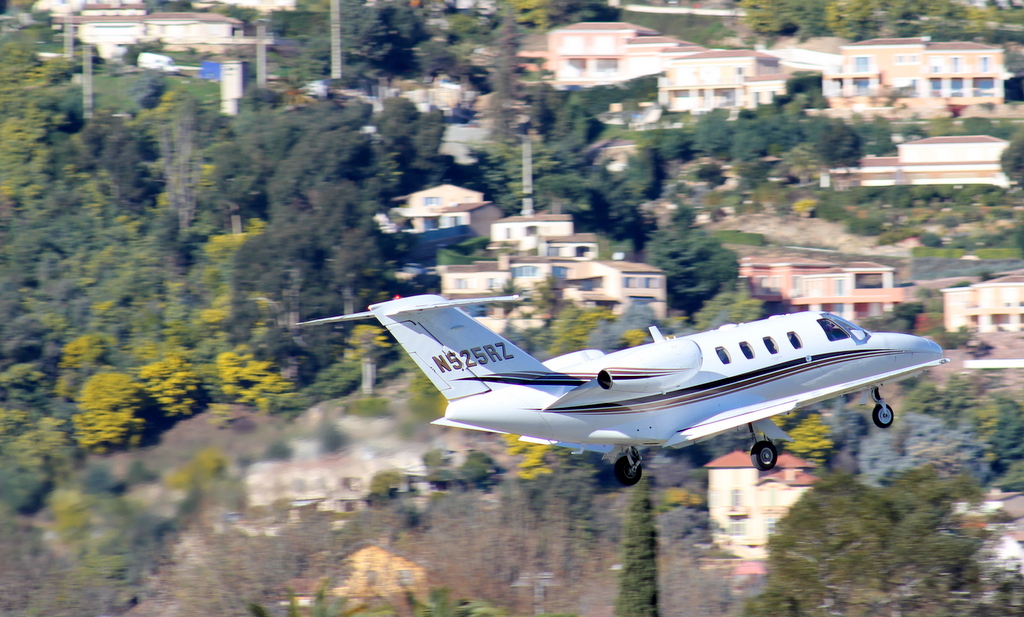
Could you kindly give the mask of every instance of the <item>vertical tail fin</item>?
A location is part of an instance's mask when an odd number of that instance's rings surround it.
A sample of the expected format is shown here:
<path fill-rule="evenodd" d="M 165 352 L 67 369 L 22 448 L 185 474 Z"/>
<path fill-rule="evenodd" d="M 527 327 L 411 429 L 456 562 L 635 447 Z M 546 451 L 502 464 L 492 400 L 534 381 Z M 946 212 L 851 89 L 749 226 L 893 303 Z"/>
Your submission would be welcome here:
<path fill-rule="evenodd" d="M 482 393 L 506 384 L 528 382 L 552 373 L 543 364 L 509 341 L 480 324 L 459 307 L 505 299 L 497 298 L 473 300 L 447 300 L 437 295 L 421 295 L 371 305 L 369 312 L 314 321 L 307 324 L 376 317 L 389 331 L 443 395 L 449 400 Z"/>

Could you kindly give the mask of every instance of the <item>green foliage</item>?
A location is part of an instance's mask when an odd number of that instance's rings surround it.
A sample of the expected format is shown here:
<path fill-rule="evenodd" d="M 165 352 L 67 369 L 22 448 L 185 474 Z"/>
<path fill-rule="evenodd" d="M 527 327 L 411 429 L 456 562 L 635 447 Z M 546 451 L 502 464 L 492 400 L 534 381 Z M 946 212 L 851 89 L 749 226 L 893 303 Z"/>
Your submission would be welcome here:
<path fill-rule="evenodd" d="M 353 415 L 366 418 L 375 418 L 389 415 L 390 411 L 387 399 L 382 397 L 367 397 L 357 399 L 353 401 L 346 406 L 346 412 Z"/>
<path fill-rule="evenodd" d="M 830 436 L 830 428 L 823 422 L 820 414 L 811 414 L 799 423 L 796 427 L 789 431 L 790 436 L 795 440 L 791 443 L 786 445 L 786 449 L 795 455 L 822 466 L 833 449 L 834 443 Z"/>
<path fill-rule="evenodd" d="M 368 500 L 372 503 L 377 504 L 381 504 L 395 497 L 401 484 L 402 478 L 401 473 L 397 470 L 385 470 L 375 474 L 371 480 L 368 496 Z"/>
<path fill-rule="evenodd" d="M 138 415 L 145 404 L 143 388 L 129 376 L 121 373 L 106 372 L 97 374 L 86 381 L 78 400 L 82 412 L 72 417 L 76 438 L 80 446 L 88 450 L 103 452 L 110 449 L 137 443 L 145 421 Z"/>
<path fill-rule="evenodd" d="M 714 232 L 714 237 L 723 243 L 740 244 L 754 246 L 763 246 L 765 242 L 764 234 L 736 231 L 738 230 L 718 230 Z"/>
<path fill-rule="evenodd" d="M 746 323 L 763 318 L 763 302 L 750 297 L 749 292 L 743 287 L 735 291 L 723 291 L 704 303 L 703 307 L 694 316 L 694 327 L 699 331 L 704 331 L 716 328 L 726 323 Z"/>
<path fill-rule="evenodd" d="M 912 253 L 913 257 L 922 257 L 959 258 L 966 254 L 966 251 L 962 249 L 944 248 L 933 248 L 925 246 L 923 247 L 912 247 Z"/>
<path fill-rule="evenodd" d="M 496 471 L 496 465 L 493 459 L 485 453 L 474 450 L 468 453 L 464 462 L 459 471 L 463 480 L 472 485 L 483 488 L 492 483 L 492 478 Z"/>
<path fill-rule="evenodd" d="M 972 252 L 980 259 L 1019 259 L 1023 256 L 1020 248 L 979 248 Z"/>
<path fill-rule="evenodd" d="M 699 309 L 705 301 L 717 294 L 724 286 L 733 284 L 738 274 L 738 265 L 735 253 L 722 247 L 718 240 L 692 228 L 693 214 L 689 208 L 680 207 L 671 226 L 656 231 L 648 250 L 648 261 L 666 272 L 668 302 L 671 307 L 692 313 Z"/>
<path fill-rule="evenodd" d="M 981 499 L 979 487 L 964 477 L 942 478 L 928 468 L 905 473 L 888 486 L 873 488 L 860 483 L 848 475 L 838 474 L 820 480 L 788 513 L 769 540 L 769 572 L 764 591 L 746 604 L 746 615 L 776 615 L 783 606 L 789 616 L 823 615 L 821 607 L 844 614 L 876 613 L 882 605 L 906 615 L 965 614 L 1000 614 L 1010 610 L 1013 592 L 1020 594 L 1020 581 L 984 558 L 984 534 L 966 524 L 957 504 Z"/>
<path fill-rule="evenodd" d="M 591 334 L 602 321 L 609 321 L 613 318 L 609 310 L 600 308 L 584 309 L 571 305 L 564 309 L 552 323 L 551 330 L 554 338 L 549 352 L 555 355 L 563 354 L 578 350 L 583 348 Z"/>
<path fill-rule="evenodd" d="M 658 603 L 658 573 L 657 560 L 658 546 L 657 529 L 655 525 L 650 490 L 650 479 L 644 478 L 633 488 L 624 526 L 622 546 L 622 569 L 619 576 L 619 592 L 616 601 L 615 613 L 617 617 L 655 617 L 659 614 Z"/>

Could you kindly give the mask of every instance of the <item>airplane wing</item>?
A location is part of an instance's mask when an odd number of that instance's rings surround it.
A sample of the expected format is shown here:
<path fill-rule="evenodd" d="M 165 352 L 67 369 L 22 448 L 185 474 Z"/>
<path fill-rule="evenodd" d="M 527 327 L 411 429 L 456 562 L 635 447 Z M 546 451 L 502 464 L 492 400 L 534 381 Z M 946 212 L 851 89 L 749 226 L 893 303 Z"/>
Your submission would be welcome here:
<path fill-rule="evenodd" d="M 770 400 L 721 413 L 699 424 L 679 431 L 666 441 L 663 447 L 682 447 L 711 436 L 748 424 L 761 422 L 777 415 L 852 392 L 861 391 L 886 382 L 890 382 L 909 377 L 926 369 L 946 363 L 948 359 L 937 360 L 862 379 L 815 390 L 788 397 Z M 758 429 L 764 432 L 763 428 L 772 428 L 762 424 Z"/>

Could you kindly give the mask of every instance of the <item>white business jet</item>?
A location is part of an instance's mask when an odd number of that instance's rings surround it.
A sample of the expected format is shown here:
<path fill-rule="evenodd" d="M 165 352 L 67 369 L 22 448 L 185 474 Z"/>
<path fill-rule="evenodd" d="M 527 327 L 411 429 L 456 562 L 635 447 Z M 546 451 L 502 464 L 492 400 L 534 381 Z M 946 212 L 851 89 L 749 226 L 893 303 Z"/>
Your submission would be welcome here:
<path fill-rule="evenodd" d="M 751 461 L 760 470 L 771 470 L 777 462 L 776 440 L 793 441 L 770 418 L 840 395 L 861 391 L 862 405 L 869 394 L 874 402 L 872 419 L 879 428 L 890 427 L 895 413 L 879 394 L 879 386 L 910 377 L 945 362 L 940 346 L 924 338 L 900 333 L 871 333 L 832 314 L 815 311 L 776 316 L 745 324 L 728 324 L 711 331 L 667 339 L 652 325 L 653 342 L 611 353 L 586 349 L 541 362 L 473 319 L 461 306 L 517 300 L 518 296 L 452 301 L 435 295 L 420 295 L 374 304 L 365 312 L 303 322 L 310 325 L 375 318 L 388 330 L 449 402 L 444 417 L 432 422 L 437 425 L 519 435 L 521 440 L 603 452 L 614 464 L 615 475 L 625 486 L 637 483 L 642 475 L 640 447 L 685 447 L 729 430 L 747 428 L 752 438 Z"/>

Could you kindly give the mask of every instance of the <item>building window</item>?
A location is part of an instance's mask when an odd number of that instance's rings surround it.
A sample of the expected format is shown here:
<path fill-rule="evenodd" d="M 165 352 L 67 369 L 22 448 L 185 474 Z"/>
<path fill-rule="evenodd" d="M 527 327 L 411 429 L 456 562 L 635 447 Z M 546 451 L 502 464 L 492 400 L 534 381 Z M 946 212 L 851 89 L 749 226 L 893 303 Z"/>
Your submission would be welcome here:
<path fill-rule="evenodd" d="M 974 79 L 974 96 L 985 97 L 994 96 L 994 78 L 978 78 Z"/>
<path fill-rule="evenodd" d="M 414 579 L 412 570 L 400 570 L 398 573 L 398 581 L 400 585 L 404 586 L 408 586 L 412 585 Z M 770 519 L 773 523 L 774 523 L 774 519 Z"/>
<path fill-rule="evenodd" d="M 990 57 L 982 56 L 979 62 L 979 72 L 987 73 L 991 71 L 991 61 Z"/>
<path fill-rule="evenodd" d="M 854 73 L 866 73 L 870 71 L 870 58 L 871 57 L 867 56 L 854 57 Z"/>
<path fill-rule="evenodd" d="M 731 507 L 742 507 L 742 494 L 741 490 L 737 489 L 733 489 L 731 493 Z"/>
<path fill-rule="evenodd" d="M 618 74 L 618 59 L 596 59 L 596 75 L 604 77 L 612 77 Z"/>
<path fill-rule="evenodd" d="M 526 235 L 529 236 L 534 236 L 538 235 L 538 228 L 535 226 L 528 226 L 526 229 Z"/>
<path fill-rule="evenodd" d="M 744 341 L 739 343 L 739 346 L 744 356 L 748 359 L 754 359 L 754 352 L 752 348 L 748 343 Z"/>
<path fill-rule="evenodd" d="M 559 247 L 548 246 L 547 251 L 547 256 L 551 257 L 555 257 L 559 256 L 560 251 Z"/>
<path fill-rule="evenodd" d="M 741 520 L 734 520 L 730 522 L 730 535 L 734 537 L 740 537 L 745 536 L 745 521 Z"/>
<path fill-rule="evenodd" d="M 723 364 L 728 364 L 732 361 L 727 351 L 724 347 L 716 347 L 716 353 Z"/>
<path fill-rule="evenodd" d="M 441 201 L 440 197 L 424 197 L 424 205 L 428 207 L 437 206 L 441 205 Z"/>
<path fill-rule="evenodd" d="M 845 287 L 844 282 L 841 278 L 835 281 L 835 288 L 837 296 L 845 296 Z"/>
<path fill-rule="evenodd" d="M 963 69 L 963 59 L 960 57 L 951 57 L 951 73 L 961 73 Z"/>
<path fill-rule="evenodd" d="M 588 248 L 584 246 L 577 246 L 575 249 L 575 253 L 576 257 L 581 258 L 586 256 L 588 252 Z"/>
<path fill-rule="evenodd" d="M 794 349 L 799 349 L 802 347 L 802 343 L 798 335 L 795 332 L 791 331 L 787 333 L 787 337 L 790 343 Z"/>
<path fill-rule="evenodd" d="M 763 341 L 766 348 L 770 354 L 777 354 L 779 350 L 777 345 L 773 338 L 769 337 L 764 337 Z"/>
<path fill-rule="evenodd" d="M 929 80 L 930 96 L 935 98 L 942 97 L 942 78 L 930 78 Z"/>
<path fill-rule="evenodd" d="M 765 519 L 766 531 L 767 535 L 771 535 L 775 533 L 776 527 L 777 519 L 773 517 L 769 517 Z"/>
<path fill-rule="evenodd" d="M 855 94 L 862 96 L 870 94 L 870 80 L 866 78 L 858 78 L 853 80 Z"/>
<path fill-rule="evenodd" d="M 511 268 L 511 272 L 512 278 L 537 278 L 540 272 L 536 266 L 518 266 Z"/>
<path fill-rule="evenodd" d="M 632 288 L 636 287 L 636 279 L 633 277 L 623 277 L 623 288 Z"/>
<path fill-rule="evenodd" d="M 367 585 L 372 586 L 376 584 L 378 579 L 378 573 L 374 570 L 369 570 L 366 574 L 366 581 Z"/>
<path fill-rule="evenodd" d="M 660 287 L 660 283 L 658 279 L 653 277 L 651 277 L 646 279 L 646 288 L 656 289 Z"/>
<path fill-rule="evenodd" d="M 456 279 L 455 282 L 455 288 L 458 289 L 468 289 L 468 281 L 465 279 Z"/>
<path fill-rule="evenodd" d="M 552 269 L 552 276 L 557 279 L 563 279 L 567 278 L 568 274 L 568 268 L 560 266 L 554 266 Z"/>
<path fill-rule="evenodd" d="M 962 78 L 953 78 L 949 81 L 951 82 L 950 89 L 950 97 L 963 97 L 964 95 L 963 89 L 964 79 Z"/>
<path fill-rule="evenodd" d="M 943 72 L 943 58 L 933 58 L 930 60 L 929 73 L 935 74 Z"/>

